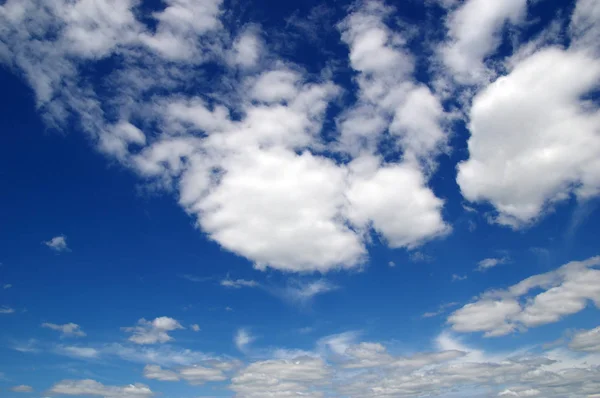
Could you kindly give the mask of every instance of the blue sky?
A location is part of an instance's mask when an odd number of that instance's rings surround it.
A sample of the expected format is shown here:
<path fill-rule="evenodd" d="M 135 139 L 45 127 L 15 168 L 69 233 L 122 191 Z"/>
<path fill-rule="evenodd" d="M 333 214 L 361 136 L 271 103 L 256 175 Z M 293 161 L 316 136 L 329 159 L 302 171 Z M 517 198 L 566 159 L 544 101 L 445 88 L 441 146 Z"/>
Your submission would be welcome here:
<path fill-rule="evenodd" d="M 5 0 L 0 6 L 0 290 L 0 396 L 9 397 L 193 398 L 198 397 L 600 397 L 600 260 L 599 253 L 600 137 L 600 4 L 596 1 L 457 0 L 299 2 L 204 0 Z"/>

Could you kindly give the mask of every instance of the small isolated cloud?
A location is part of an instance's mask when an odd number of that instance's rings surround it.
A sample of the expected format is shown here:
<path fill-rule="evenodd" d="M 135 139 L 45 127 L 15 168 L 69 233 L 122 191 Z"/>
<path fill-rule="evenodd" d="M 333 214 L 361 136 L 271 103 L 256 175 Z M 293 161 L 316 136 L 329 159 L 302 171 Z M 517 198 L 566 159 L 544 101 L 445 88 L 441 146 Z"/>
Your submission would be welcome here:
<path fill-rule="evenodd" d="M 74 323 L 69 323 L 61 325 L 50 323 L 44 323 L 40 326 L 53 330 L 61 332 L 61 337 L 83 337 L 87 334 L 81 330 L 80 326 Z"/>
<path fill-rule="evenodd" d="M 240 279 L 234 280 L 227 278 L 220 281 L 220 285 L 225 287 L 230 288 L 238 289 L 244 287 L 251 287 L 251 288 L 260 286 L 259 285 L 257 281 L 251 280 Z"/>
<path fill-rule="evenodd" d="M 481 260 L 478 264 L 478 268 L 477 266 L 476 271 L 483 272 L 487 270 L 497 266 L 501 264 L 505 264 L 509 261 L 509 257 L 503 257 L 499 258 L 488 258 Z"/>
<path fill-rule="evenodd" d="M 67 346 L 58 346 L 56 350 L 58 354 L 66 356 L 75 358 L 92 359 L 97 358 L 100 354 L 100 352 L 94 348 L 89 347 Z"/>
<path fill-rule="evenodd" d="M 410 257 L 409 257 L 412 262 L 429 262 L 433 261 L 433 257 L 422 252 L 418 251 L 410 254 Z"/>
<path fill-rule="evenodd" d="M 4 284 L 3 287 L 4 291 L 5 290 L 12 288 L 12 284 Z"/>
<path fill-rule="evenodd" d="M 20 393 L 30 393 L 34 391 L 32 387 L 27 385 L 20 385 L 10 388 L 10 391 Z"/>
<path fill-rule="evenodd" d="M 237 348 L 242 352 L 246 352 L 248 345 L 254 341 L 255 337 L 251 335 L 249 331 L 243 328 L 238 330 L 234 338 L 234 342 Z"/>
<path fill-rule="evenodd" d="M 466 280 L 467 278 L 467 276 L 465 275 L 462 276 L 457 274 L 453 274 L 452 277 L 452 282 Z"/>
<path fill-rule="evenodd" d="M 70 249 L 68 247 L 66 240 L 66 236 L 62 235 L 54 237 L 48 241 L 45 241 L 44 244 L 53 250 L 60 252 L 69 251 Z"/>
<path fill-rule="evenodd" d="M 225 311 L 229 312 L 234 311 L 232 307 L 227 306 L 226 308 L 225 306 Z"/>
<path fill-rule="evenodd" d="M 139 320 L 137 326 L 121 328 L 125 331 L 133 333 L 129 340 L 130 341 L 137 344 L 148 344 L 165 343 L 174 339 L 167 332 L 185 328 L 176 320 L 169 317 L 158 317 L 152 321 L 148 321 L 143 318 Z"/>
<path fill-rule="evenodd" d="M 274 291 L 275 294 L 280 296 L 284 299 L 291 302 L 304 305 L 308 303 L 317 296 L 323 294 L 339 289 L 339 287 L 324 279 L 320 279 L 312 282 L 303 282 L 296 280 L 290 281 L 286 287 L 282 289 L 278 289 Z"/>
<path fill-rule="evenodd" d="M 197 332 L 199 332 L 201 329 L 199 325 L 197 324 L 192 324 L 190 327 L 192 331 Z"/>
<path fill-rule="evenodd" d="M 389 261 L 388 264 L 388 266 L 392 268 L 395 267 L 396 267 L 396 263 L 393 261 Z"/>
<path fill-rule="evenodd" d="M 7 306 L 4 306 L 0 307 L 0 314 L 11 314 L 15 312 L 16 311 L 12 308 Z"/>

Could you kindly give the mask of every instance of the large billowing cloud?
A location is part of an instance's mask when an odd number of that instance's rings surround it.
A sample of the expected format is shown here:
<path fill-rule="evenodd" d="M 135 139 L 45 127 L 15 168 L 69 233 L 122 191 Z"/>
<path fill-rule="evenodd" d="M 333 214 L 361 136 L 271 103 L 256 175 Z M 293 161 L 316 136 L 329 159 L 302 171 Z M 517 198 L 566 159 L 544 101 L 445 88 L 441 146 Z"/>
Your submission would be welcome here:
<path fill-rule="evenodd" d="M 507 72 L 476 94 L 468 112 L 470 136 L 469 143 L 469 159 L 459 165 L 457 181 L 465 198 L 471 201 L 491 203 L 497 211 L 496 222 L 518 228 L 529 225 L 539 219 L 552 206 L 573 196 L 584 201 L 600 193 L 600 112 L 592 94 L 600 85 L 600 60 L 597 43 L 600 23 L 592 17 L 600 12 L 596 2 L 578 1 L 570 24 L 571 42 L 568 48 L 546 44 L 544 35 L 525 47 L 506 63 Z"/>
<path fill-rule="evenodd" d="M 233 38 L 221 19 L 221 1 L 167 1 L 166 8 L 153 14 L 157 28 L 152 30 L 135 17 L 139 12 L 138 1 L 61 1 L 50 3 L 10 0 L 0 7 L 1 36 L 0 59 L 23 75 L 35 92 L 38 107 L 49 125 L 64 130 L 75 121 L 96 142 L 99 150 L 153 183 L 176 192 L 181 206 L 196 219 L 199 229 L 226 249 L 251 260 L 258 269 L 272 268 L 295 272 L 325 271 L 358 267 L 366 260 L 370 229 L 379 234 L 393 248 L 413 248 L 450 231 L 441 214 L 444 203 L 427 185 L 431 170 L 435 168 L 435 158 L 446 145 L 444 110 L 432 90 L 413 77 L 414 63 L 404 46 L 402 36 L 387 26 L 384 19 L 392 10 L 377 1 L 356 5 L 338 28 L 350 50 L 350 65 L 358 72 L 359 100 L 340 115 L 338 142 L 324 141 L 321 132 L 328 107 L 343 91 L 326 72 L 316 76 L 270 53 L 260 38 L 258 26 L 248 26 Z M 388 130 L 394 136 L 398 162 L 385 161 L 375 145 Z M 111 66 L 100 84 L 88 74 L 100 60 Z M 210 63 L 222 84 L 207 84 L 207 77 L 197 72 Z M 200 94 L 190 94 L 189 86 L 194 84 Z"/>

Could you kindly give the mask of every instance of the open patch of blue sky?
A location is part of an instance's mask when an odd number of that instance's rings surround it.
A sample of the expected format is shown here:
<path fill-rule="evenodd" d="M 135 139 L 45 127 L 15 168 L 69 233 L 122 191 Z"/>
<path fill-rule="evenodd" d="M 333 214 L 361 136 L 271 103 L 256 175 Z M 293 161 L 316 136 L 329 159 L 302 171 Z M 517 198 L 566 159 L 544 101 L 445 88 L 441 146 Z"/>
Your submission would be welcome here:
<path fill-rule="evenodd" d="M 600 392 L 600 267 L 598 198 L 600 194 L 600 3 L 594 0 L 474 0 L 286 2 L 267 0 L 7 0 L 0 2 L 0 306 L 0 396 L 140 398 L 254 397 L 598 397 Z"/>

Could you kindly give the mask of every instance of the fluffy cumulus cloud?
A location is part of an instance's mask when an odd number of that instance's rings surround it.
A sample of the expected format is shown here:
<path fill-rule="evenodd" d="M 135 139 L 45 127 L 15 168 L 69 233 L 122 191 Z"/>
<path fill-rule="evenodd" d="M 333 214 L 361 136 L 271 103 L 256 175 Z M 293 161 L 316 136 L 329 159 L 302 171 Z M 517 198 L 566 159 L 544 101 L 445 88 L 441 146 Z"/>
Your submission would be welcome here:
<path fill-rule="evenodd" d="M 49 323 L 42 323 L 41 327 L 57 331 L 61 334 L 61 337 L 82 337 L 86 336 L 86 334 L 79 325 L 73 323 L 69 323 L 61 325 L 57 324 Z"/>
<path fill-rule="evenodd" d="M 69 251 L 69 249 L 66 240 L 66 236 L 62 235 L 54 237 L 53 238 L 49 240 L 44 242 L 44 244 L 53 250 L 57 252 Z"/>
<path fill-rule="evenodd" d="M 167 333 L 169 332 L 184 328 L 177 320 L 167 317 L 158 317 L 151 321 L 142 318 L 139 320 L 137 325 L 132 327 L 124 327 L 123 330 L 133 334 L 128 338 L 132 343 L 145 345 L 150 344 L 165 343 L 174 339 Z"/>
<path fill-rule="evenodd" d="M 508 72 L 476 94 L 469 112 L 469 159 L 459 165 L 457 180 L 464 196 L 470 201 L 491 203 L 497 211 L 496 222 L 517 228 L 526 226 L 537 220 L 552 206 L 573 196 L 583 201 L 600 193 L 600 138 L 598 131 L 600 111 L 595 103 L 585 97 L 597 88 L 600 81 L 600 59 L 592 47 L 576 45 L 599 29 L 596 22 L 592 23 L 576 11 L 573 22 L 573 43 L 570 48 L 547 46 L 524 56 L 507 66 Z M 588 10 L 592 15 L 598 7 L 581 0 L 576 7 Z"/>
<path fill-rule="evenodd" d="M 147 398 L 155 395 L 147 385 L 137 383 L 126 386 L 114 386 L 106 385 L 91 379 L 85 379 L 83 380 L 63 380 L 53 385 L 49 390 L 51 394 L 74 396 L 98 396 L 106 398 Z"/>
<path fill-rule="evenodd" d="M 427 186 L 436 157 L 446 145 L 445 113 L 433 89 L 415 80 L 413 61 L 405 47 L 405 38 L 385 23 L 392 9 L 376 1 L 357 5 L 339 26 L 343 40 L 350 50 L 349 64 L 358 72 L 359 97 L 338 119 L 339 140 L 325 141 L 321 133 L 329 104 L 343 92 L 328 71 L 314 75 L 272 53 L 262 40 L 259 26 L 249 25 L 236 35 L 230 35 L 221 17 L 224 11 L 220 0 L 197 2 L 177 0 L 165 1 L 165 8 L 152 14 L 155 30 L 138 19 L 138 1 L 59 1 L 46 6 L 37 0 L 10 1 L 0 6 L 0 21 L 3 26 L 0 59 L 21 73 L 34 90 L 40 112 L 50 127 L 62 129 L 75 119 L 103 153 L 139 174 L 143 178 L 178 193 L 179 204 L 196 219 L 198 227 L 224 248 L 251 260 L 258 269 L 272 268 L 294 272 L 326 271 L 359 267 L 366 259 L 370 230 L 377 232 L 392 248 L 413 248 L 451 231 L 441 215 L 444 202 Z M 219 66 L 225 84 L 206 86 L 206 95 L 181 94 L 192 78 L 200 86 L 205 85 L 195 72 L 208 63 Z M 104 78 L 116 88 L 100 95 L 84 68 L 100 60 L 115 64 Z M 392 136 L 399 161 L 384 160 L 376 146 L 388 133 Z"/>
<path fill-rule="evenodd" d="M 502 31 L 506 23 L 517 24 L 523 21 L 526 14 L 527 0 L 490 1 L 486 0 L 468 0 L 457 6 L 451 6 L 451 11 L 447 18 L 448 37 L 447 42 L 440 46 L 439 53 L 444 65 L 448 70 L 450 76 L 460 84 L 479 84 L 484 83 L 493 77 L 494 73 L 485 62 L 485 58 L 493 53 L 501 43 L 502 37 Z"/>
<path fill-rule="evenodd" d="M 582 311 L 590 302 L 600 309 L 600 257 L 595 257 L 582 261 L 575 261 L 568 263 L 553 271 L 532 276 L 504 290 L 491 290 L 482 294 L 477 300 L 464 306 L 451 314 L 447 319 L 454 330 L 461 332 L 484 332 L 485 336 L 489 337 L 506 335 L 514 331 L 556 322 L 567 316 Z M 590 337 L 594 335 L 592 330 Z"/>

